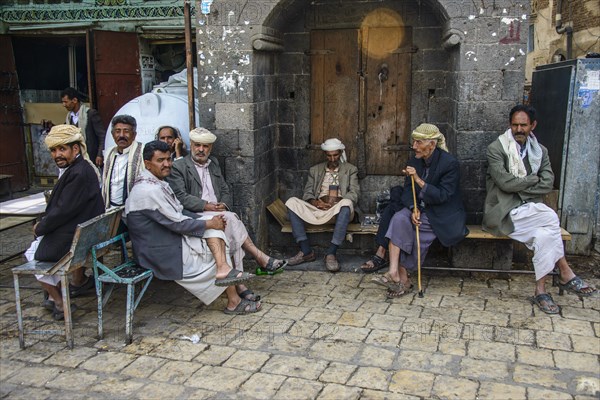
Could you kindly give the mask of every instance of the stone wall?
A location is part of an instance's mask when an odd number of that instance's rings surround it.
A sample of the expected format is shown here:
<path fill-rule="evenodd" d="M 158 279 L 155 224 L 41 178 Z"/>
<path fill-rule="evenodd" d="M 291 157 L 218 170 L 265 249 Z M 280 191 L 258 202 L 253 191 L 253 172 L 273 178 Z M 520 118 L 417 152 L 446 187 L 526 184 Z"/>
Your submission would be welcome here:
<path fill-rule="evenodd" d="M 436 1 L 330 1 L 310 2 L 287 0 L 276 2 L 215 1 L 211 4 L 211 14 L 198 16 L 199 81 L 202 124 L 221 136 L 214 152 L 224 160 L 227 181 L 234 187 L 234 207 L 247 224 L 252 235 L 262 243 L 273 242 L 277 231 L 274 220 L 266 215 L 264 207 L 278 196 L 284 200 L 301 194 L 308 169 L 317 159 L 318 151 L 307 150 L 310 138 L 310 30 L 360 26 L 361 19 L 371 10 L 382 7 L 395 10 L 413 30 L 413 43 L 417 50 L 412 59 L 411 128 L 424 121 L 437 124 L 447 136 L 450 149 L 462 162 L 462 189 L 470 223 L 481 222 L 485 189 L 485 147 L 507 128 L 508 110 L 522 99 L 523 69 L 525 60 L 528 5 L 501 0 L 480 9 L 464 2 Z M 377 193 L 404 180 L 401 176 L 368 176 L 361 180 L 362 197 L 359 205 L 364 212 L 374 212 Z M 252 37 L 257 34 L 268 35 L 280 43 L 279 51 L 268 52 L 252 50 Z"/>

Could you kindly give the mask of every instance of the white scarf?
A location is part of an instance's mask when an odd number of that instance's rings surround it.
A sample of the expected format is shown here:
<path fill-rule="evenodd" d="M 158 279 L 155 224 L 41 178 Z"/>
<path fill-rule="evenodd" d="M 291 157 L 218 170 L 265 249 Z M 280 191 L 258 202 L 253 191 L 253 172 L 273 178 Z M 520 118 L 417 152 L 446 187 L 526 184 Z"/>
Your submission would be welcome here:
<path fill-rule="evenodd" d="M 135 180 L 135 183 L 125 204 L 125 216 L 131 212 L 145 210 L 158 211 L 170 220 L 175 222 L 179 222 L 190 218 L 182 214 L 183 207 L 176 197 L 170 186 L 166 181 L 157 179 L 151 172 L 144 169 Z"/>
<path fill-rule="evenodd" d="M 526 176 L 527 172 L 519 151 L 511 129 L 509 128 L 498 138 L 502 146 L 505 153 L 507 154 L 509 163 L 509 171 L 513 176 L 522 178 Z M 531 132 L 525 144 L 526 148 L 524 154 L 527 154 L 532 171 L 532 174 L 537 174 L 541 164 L 542 154 L 542 149 L 533 132 Z"/>
<path fill-rule="evenodd" d="M 126 183 L 129 193 L 133 187 L 135 178 L 139 175 L 139 172 L 145 169 L 142 152 L 143 150 L 141 143 L 134 141 L 127 150 L 128 154 L 127 172 Z M 118 147 L 114 146 L 108 153 L 106 158 L 106 162 L 104 166 L 102 180 L 103 185 L 102 190 L 102 194 L 105 201 L 105 206 L 107 209 L 111 207 L 110 202 L 110 180 L 115 163 L 115 159 L 114 155 L 118 152 Z"/>

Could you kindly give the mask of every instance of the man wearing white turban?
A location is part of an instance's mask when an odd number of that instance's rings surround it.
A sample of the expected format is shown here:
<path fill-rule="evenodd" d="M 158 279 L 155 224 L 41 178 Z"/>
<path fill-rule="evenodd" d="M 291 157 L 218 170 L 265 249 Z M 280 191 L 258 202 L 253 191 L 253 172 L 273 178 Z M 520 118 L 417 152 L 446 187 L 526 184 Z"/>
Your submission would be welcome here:
<path fill-rule="evenodd" d="M 33 228 L 36 239 L 26 254 L 27 260 L 50 261 L 55 262 L 61 259 L 69 250 L 77 225 L 97 216 L 104 212 L 104 207 L 100 190 L 97 171 L 89 159 L 85 149 L 84 139 L 79 128 L 69 125 L 55 125 L 46 137 L 45 142 L 56 164 L 62 171 L 61 175 L 51 193 L 44 216 Z M 64 319 L 61 291 L 57 286 L 60 282 L 60 278 L 50 275 L 36 276 L 49 296 L 48 300 L 44 300 L 44 307 L 52 311 L 55 319 Z M 73 286 L 70 291 L 80 293 L 94 287 L 94 281 L 92 277 L 86 277 L 84 273 L 84 267 L 74 271 L 72 275 Z"/>
<path fill-rule="evenodd" d="M 287 200 L 286 204 L 294 238 L 300 246 L 300 251 L 293 257 L 287 260 L 290 265 L 297 265 L 306 262 L 314 261 L 316 257 L 315 252 L 311 247 L 306 233 L 304 224 L 321 225 L 335 221 L 334 233 L 330 244 L 325 254 L 325 266 L 328 271 L 335 272 L 340 270 L 340 265 L 336 257 L 337 250 L 345 238 L 347 227 L 354 214 L 354 208 L 358 200 L 360 192 L 356 167 L 346 161 L 345 146 L 339 139 L 333 138 L 325 141 L 321 146 L 328 161 L 316 165 L 310 168 L 302 199 L 294 197 Z"/>
<path fill-rule="evenodd" d="M 260 266 L 270 272 L 275 272 L 285 267 L 287 262 L 270 257 L 260 250 L 252 241 L 245 226 L 237 214 L 230 212 L 228 204 L 231 204 L 231 195 L 229 187 L 225 180 L 218 162 L 216 158 L 211 156 L 212 148 L 218 137 L 205 128 L 196 128 L 189 132 L 190 142 L 190 153 L 184 157 L 174 161 L 171 173 L 166 179 L 178 199 L 186 211 L 206 216 L 221 214 L 225 216 L 227 223 L 225 233 L 236 269 L 243 271 L 243 259 L 246 252 L 250 254 Z M 238 285 L 237 289 L 241 297 L 251 300 L 259 298 L 243 285 Z"/>

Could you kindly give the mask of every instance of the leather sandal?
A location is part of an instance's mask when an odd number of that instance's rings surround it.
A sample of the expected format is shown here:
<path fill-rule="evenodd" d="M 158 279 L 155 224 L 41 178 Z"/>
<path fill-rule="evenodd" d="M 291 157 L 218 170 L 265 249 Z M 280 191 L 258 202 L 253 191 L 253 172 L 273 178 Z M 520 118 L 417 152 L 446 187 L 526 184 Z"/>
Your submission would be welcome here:
<path fill-rule="evenodd" d="M 540 310 L 547 314 L 557 314 L 560 312 L 560 308 L 553 300 L 550 294 L 546 293 L 542 293 L 537 295 L 530 298 L 531 303 L 538 306 Z"/>
<path fill-rule="evenodd" d="M 261 310 L 261 303 L 255 302 L 242 298 L 240 302 L 233 310 L 226 308 L 222 311 L 226 314 L 235 315 L 242 315 L 247 314 L 254 313 Z"/>
<path fill-rule="evenodd" d="M 586 284 L 580 277 L 576 276 L 564 284 L 559 282 L 558 284 L 559 288 L 559 295 L 564 294 L 561 292 L 566 291 L 577 295 L 581 297 L 587 297 L 596 294 L 598 290 Z M 584 290 L 589 288 L 593 290 L 585 291 Z"/>
<path fill-rule="evenodd" d="M 386 260 L 376 255 L 374 255 L 371 259 L 367 261 L 360 266 L 361 271 L 365 273 L 373 273 L 377 271 L 387 267 L 388 263 Z"/>

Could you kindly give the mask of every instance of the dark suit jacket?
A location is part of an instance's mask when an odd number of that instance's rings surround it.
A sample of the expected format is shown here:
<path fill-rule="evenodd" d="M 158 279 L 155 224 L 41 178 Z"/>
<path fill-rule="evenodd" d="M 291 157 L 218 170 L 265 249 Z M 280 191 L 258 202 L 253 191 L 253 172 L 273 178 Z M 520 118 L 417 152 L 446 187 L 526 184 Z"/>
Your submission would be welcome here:
<path fill-rule="evenodd" d="M 423 200 L 426 205 L 425 212 L 439 241 L 445 246 L 452 246 L 461 241 L 468 233 L 465 223 L 466 217 L 459 186 L 460 182 L 460 170 L 458 160 L 450 154 L 436 148 L 433 153 L 428 176 L 425 180 L 427 187 L 423 195 Z M 402 202 L 405 207 L 413 207 L 413 200 L 411 184 L 411 178 L 406 178 L 402 195 Z M 416 169 L 418 175 L 423 179 L 425 168 L 425 161 L 412 156 L 408 164 Z M 421 188 L 415 184 L 416 194 L 418 203 Z"/>
<path fill-rule="evenodd" d="M 202 184 L 190 154 L 187 156 L 174 162 L 171 173 L 166 179 L 178 199 L 184 207 L 184 209 L 195 213 L 203 211 L 206 201 L 201 199 L 202 193 Z M 210 157 L 211 163 L 208 167 L 216 197 L 218 201 L 231 206 L 231 196 L 229 188 L 222 173 L 218 162 L 216 158 Z"/>
<path fill-rule="evenodd" d="M 93 162 L 95 162 L 95 158 L 99 156 L 103 157 L 103 152 L 105 144 L 106 129 L 103 124 L 99 113 L 94 109 L 89 109 L 86 130 L 86 144 L 89 156 Z"/>
<path fill-rule="evenodd" d="M 89 163 L 79 156 L 74 162 L 63 174 L 54 187 L 46 209 L 46 213 L 37 226 L 35 232 L 36 236 L 44 236 L 35 254 L 35 259 L 41 261 L 57 261 L 65 255 L 69 250 L 77 225 L 102 214 L 105 210 L 97 176 Z"/>

